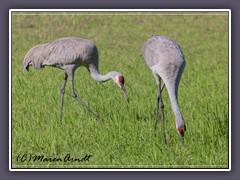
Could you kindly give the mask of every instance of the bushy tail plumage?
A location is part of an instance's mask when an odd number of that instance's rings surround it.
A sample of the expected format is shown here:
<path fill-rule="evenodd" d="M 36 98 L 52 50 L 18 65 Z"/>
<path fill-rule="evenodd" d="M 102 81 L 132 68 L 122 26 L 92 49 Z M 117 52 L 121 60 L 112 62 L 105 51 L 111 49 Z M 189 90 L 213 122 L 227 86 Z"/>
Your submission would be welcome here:
<path fill-rule="evenodd" d="M 35 48 L 36 47 L 38 47 L 36 46 L 32 48 L 28 51 L 28 52 L 25 57 L 22 65 L 23 69 L 23 70 L 27 70 L 28 72 L 29 68 L 29 67 L 32 63 L 33 56 L 33 52 Z"/>
<path fill-rule="evenodd" d="M 29 68 L 29 65 L 31 61 L 30 60 L 27 56 L 26 56 L 24 60 L 22 65 L 23 69 L 23 70 L 27 70 L 28 72 Z"/>

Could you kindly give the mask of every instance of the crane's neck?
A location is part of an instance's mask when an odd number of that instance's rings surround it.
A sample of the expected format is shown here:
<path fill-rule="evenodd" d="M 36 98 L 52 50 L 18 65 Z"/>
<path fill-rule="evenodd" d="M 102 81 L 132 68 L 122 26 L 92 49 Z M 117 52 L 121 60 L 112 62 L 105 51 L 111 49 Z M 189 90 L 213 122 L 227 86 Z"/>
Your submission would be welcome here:
<path fill-rule="evenodd" d="M 112 79 L 113 75 L 113 72 L 110 72 L 105 75 L 101 75 L 99 72 L 98 68 L 97 68 L 94 66 L 89 66 L 89 67 L 88 69 L 93 79 L 99 82 L 104 82 L 109 80 Z"/>
<path fill-rule="evenodd" d="M 172 87 L 166 85 L 166 86 L 168 90 L 169 95 L 171 104 L 175 117 L 177 127 L 183 127 L 185 124 L 184 119 L 180 110 L 180 108 L 178 102 L 178 87 L 176 87 L 172 85 Z"/>

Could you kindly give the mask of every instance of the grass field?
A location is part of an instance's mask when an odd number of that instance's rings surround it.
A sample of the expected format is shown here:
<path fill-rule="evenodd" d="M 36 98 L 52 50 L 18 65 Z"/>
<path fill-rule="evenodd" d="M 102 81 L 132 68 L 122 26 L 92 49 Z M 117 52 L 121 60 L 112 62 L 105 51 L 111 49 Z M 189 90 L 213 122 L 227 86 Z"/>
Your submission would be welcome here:
<path fill-rule="evenodd" d="M 19 168 L 225 168 L 229 167 L 228 152 L 229 139 L 228 64 L 228 14 L 223 12 L 201 12 L 191 13 L 157 12 L 106 12 L 85 12 L 53 13 L 13 12 L 11 18 L 12 53 L 11 62 L 11 137 L 12 168 Z M 115 70 L 121 72 L 125 78 L 125 85 L 130 99 L 130 103 L 126 102 L 120 89 L 111 81 L 104 83 L 99 83 L 93 80 L 85 68 L 79 68 L 75 74 L 75 90 L 79 97 L 96 112 L 101 116 L 102 120 L 98 121 L 75 100 L 71 96 L 70 85 L 68 81 L 66 88 L 62 126 L 59 122 L 60 89 L 64 76 L 64 72 L 58 69 L 47 67 L 41 71 L 31 68 L 29 72 L 22 72 L 22 62 L 29 49 L 35 45 L 52 41 L 62 37 L 82 37 L 95 43 L 99 51 L 99 68 L 101 73 L 105 75 L 108 71 Z M 161 128 L 160 117 L 157 129 L 157 137 L 154 136 L 154 112 L 157 89 L 156 81 L 147 65 L 140 56 L 141 45 L 153 34 L 168 36 L 179 43 L 184 53 L 187 64 L 179 86 L 179 102 L 187 127 L 184 145 L 176 131 L 174 117 L 166 89 L 162 92 L 165 106 L 166 130 L 168 145 L 164 144 Z M 83 161 L 75 163 L 75 159 Z M 35 155 L 39 157 L 34 161 Z"/>

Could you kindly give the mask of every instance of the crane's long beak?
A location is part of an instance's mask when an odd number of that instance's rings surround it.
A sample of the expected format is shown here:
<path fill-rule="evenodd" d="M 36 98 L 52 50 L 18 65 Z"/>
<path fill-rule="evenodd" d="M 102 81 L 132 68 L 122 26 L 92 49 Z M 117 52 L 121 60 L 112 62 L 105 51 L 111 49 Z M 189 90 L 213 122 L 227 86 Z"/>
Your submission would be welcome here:
<path fill-rule="evenodd" d="M 125 88 L 123 84 L 121 87 L 121 88 L 124 94 L 124 96 L 127 101 L 128 103 L 129 101 L 129 97 L 128 96 Z"/>

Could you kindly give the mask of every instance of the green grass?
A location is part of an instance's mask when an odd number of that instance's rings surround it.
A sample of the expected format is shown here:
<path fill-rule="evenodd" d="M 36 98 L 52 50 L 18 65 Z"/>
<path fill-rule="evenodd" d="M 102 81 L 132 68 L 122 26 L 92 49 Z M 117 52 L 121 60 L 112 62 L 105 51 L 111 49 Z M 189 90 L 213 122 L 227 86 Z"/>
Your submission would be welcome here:
<path fill-rule="evenodd" d="M 167 15 L 172 13 L 116 13 L 74 13 L 38 14 L 18 12 L 12 14 L 12 65 L 11 69 L 12 101 L 11 121 L 12 129 L 12 168 L 19 168 L 228 168 L 229 139 L 228 98 L 228 18 L 227 12 L 216 16 L 211 13 L 203 13 L 206 15 Z M 63 37 L 70 37 L 70 36 L 88 39 L 97 45 L 99 52 L 99 69 L 103 75 L 112 69 L 121 72 L 125 78 L 125 85 L 131 101 L 127 104 L 120 89 L 111 81 L 104 83 L 99 83 L 93 80 L 85 68 L 79 68 L 75 74 L 75 90 L 79 97 L 96 112 L 101 116 L 102 121 L 98 121 L 75 100 L 71 97 L 69 81 L 66 87 L 62 126 L 59 122 L 60 89 L 64 76 L 64 72 L 58 69 L 48 67 L 40 71 L 31 68 L 28 73 L 22 71 L 22 62 L 29 49 L 35 45 L 48 42 Z M 179 102 L 187 127 L 184 145 L 176 132 L 174 117 L 166 89 L 163 94 L 168 145 L 164 144 L 161 128 L 160 117 L 157 129 L 157 137 L 154 136 L 154 112 L 157 89 L 155 79 L 147 65 L 140 57 L 140 50 L 142 45 L 152 34 L 169 36 L 179 43 L 184 53 L 187 64 L 180 83 L 179 92 Z M 83 158 L 87 154 L 92 155 L 88 161 L 82 162 L 20 162 L 19 157 L 24 154 L 43 155 L 47 158 L 64 158 L 68 153 L 74 158 Z"/>

